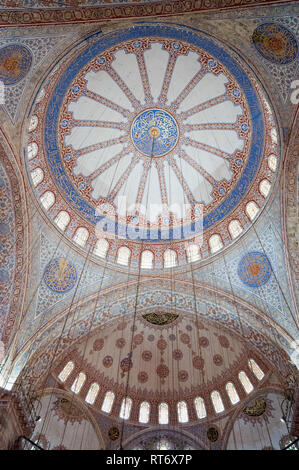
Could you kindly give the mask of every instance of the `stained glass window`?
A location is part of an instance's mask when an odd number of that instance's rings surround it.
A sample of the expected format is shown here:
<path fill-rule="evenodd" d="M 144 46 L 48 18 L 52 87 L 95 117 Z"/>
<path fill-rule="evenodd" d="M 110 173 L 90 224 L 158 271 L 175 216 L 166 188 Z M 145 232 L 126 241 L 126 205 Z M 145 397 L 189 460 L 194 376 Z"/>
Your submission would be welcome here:
<path fill-rule="evenodd" d="M 93 383 L 90 387 L 86 397 L 85 400 L 88 403 L 92 405 L 93 405 L 95 401 L 99 391 L 99 386 L 97 383 Z"/>
<path fill-rule="evenodd" d="M 79 245 L 83 247 L 84 247 L 89 236 L 89 233 L 87 229 L 83 227 L 79 227 L 76 232 L 73 238 L 74 241 Z"/>
<path fill-rule="evenodd" d="M 153 260 L 154 256 L 152 252 L 148 250 L 144 250 L 142 253 L 141 258 L 141 268 L 146 269 L 152 269 L 153 267 Z"/>
<path fill-rule="evenodd" d="M 259 208 L 255 202 L 254 201 L 250 201 L 246 206 L 246 212 L 250 220 L 253 220 L 258 213 L 259 212 Z"/>
<path fill-rule="evenodd" d="M 32 180 L 34 186 L 36 186 L 43 180 L 44 176 L 43 170 L 40 168 L 36 168 L 31 172 L 31 176 Z"/>
<path fill-rule="evenodd" d="M 177 403 L 178 419 L 179 422 L 181 423 L 185 423 L 189 421 L 188 415 L 188 411 L 187 406 L 185 401 L 181 401 Z"/>
<path fill-rule="evenodd" d="M 266 179 L 265 179 L 260 182 L 259 189 L 262 195 L 266 198 L 268 196 L 271 186 L 270 182 Z"/>
<path fill-rule="evenodd" d="M 71 389 L 74 393 L 78 394 L 80 391 L 86 379 L 86 375 L 82 372 L 80 372 L 74 381 L 71 387 Z"/>
<path fill-rule="evenodd" d="M 172 447 L 168 440 L 162 439 L 157 442 L 156 447 L 157 450 L 172 450 Z"/>
<path fill-rule="evenodd" d="M 159 424 L 168 424 L 168 419 L 169 421 L 168 414 L 168 407 L 167 403 L 163 402 L 159 404 L 158 412 L 158 416 Z"/>
<path fill-rule="evenodd" d="M 220 412 L 224 411 L 224 406 L 219 392 L 218 391 L 214 391 L 211 393 L 211 397 L 214 408 L 216 413 L 220 413 Z"/>
<path fill-rule="evenodd" d="M 214 253 L 220 250 L 223 246 L 222 240 L 218 234 L 214 234 L 216 235 L 212 235 L 209 239 L 209 244 L 211 252 L 212 253 Z"/>
<path fill-rule="evenodd" d="M 188 262 L 192 262 L 196 261 L 200 259 L 200 253 L 199 246 L 194 244 L 192 245 L 188 245 L 186 249 Z"/>
<path fill-rule="evenodd" d="M 207 416 L 206 410 L 203 398 L 199 397 L 196 397 L 194 401 L 196 411 L 198 419 L 201 419 Z"/>
<path fill-rule="evenodd" d="M 126 266 L 128 266 L 131 253 L 130 249 L 126 247 L 120 247 L 118 251 L 117 262 L 119 264 Z"/>
<path fill-rule="evenodd" d="M 277 168 L 277 157 L 273 154 L 271 154 L 268 158 L 268 167 L 269 167 L 271 171 L 275 172 Z"/>
<path fill-rule="evenodd" d="M 33 158 L 37 155 L 38 149 L 37 143 L 33 142 L 28 145 L 27 153 L 28 157 L 29 160 Z"/>
<path fill-rule="evenodd" d="M 164 253 L 164 266 L 165 268 L 169 268 L 173 267 L 177 265 L 177 256 L 175 251 L 173 250 L 167 249 Z"/>
<path fill-rule="evenodd" d="M 109 246 L 109 245 L 108 241 L 104 239 L 101 239 L 97 241 L 94 251 L 94 254 L 102 258 L 106 258 L 107 253 Z"/>
<path fill-rule="evenodd" d="M 150 404 L 147 402 L 145 401 L 141 403 L 139 413 L 139 422 L 144 423 L 148 423 L 150 414 Z"/>
<path fill-rule="evenodd" d="M 40 200 L 43 206 L 46 211 L 50 209 L 53 205 L 55 201 L 55 197 L 53 193 L 49 191 L 47 191 L 41 196 Z"/>
<path fill-rule="evenodd" d="M 31 132 L 36 129 L 38 122 L 38 117 L 35 115 L 34 114 L 31 118 L 28 129 L 29 131 L 30 132 Z"/>
<path fill-rule="evenodd" d="M 122 400 L 122 402 L 120 412 L 120 418 L 125 420 L 128 419 L 129 419 L 132 405 L 132 401 L 131 398 L 128 397 Z"/>
<path fill-rule="evenodd" d="M 228 227 L 230 234 L 232 238 L 233 239 L 237 238 L 242 232 L 243 229 L 242 228 L 238 220 L 234 220 L 232 221 L 231 221 Z"/>
<path fill-rule="evenodd" d="M 232 382 L 228 382 L 226 385 L 226 390 L 230 400 L 232 404 L 233 405 L 240 401 L 240 399 L 235 387 L 233 383 Z"/>
<path fill-rule="evenodd" d="M 101 410 L 107 413 L 110 413 L 112 408 L 115 396 L 113 392 L 109 391 L 108 391 L 105 396 L 102 406 Z"/>
<path fill-rule="evenodd" d="M 70 218 L 69 214 L 65 211 L 60 211 L 56 217 L 54 221 L 55 223 L 61 231 L 64 231 L 69 223 L 70 222 Z"/>
<path fill-rule="evenodd" d="M 241 383 L 243 387 L 246 392 L 246 393 L 250 393 L 253 389 L 254 388 L 250 380 L 247 375 L 244 371 L 240 371 L 238 376 Z"/>
<path fill-rule="evenodd" d="M 257 378 L 259 379 L 257 380 L 262 380 L 264 376 L 264 372 L 262 370 L 258 365 L 254 359 L 249 359 L 248 363 L 249 365 L 249 367 Z"/>
<path fill-rule="evenodd" d="M 63 382 L 65 382 L 67 378 L 68 378 L 74 367 L 74 363 L 71 361 L 69 361 L 62 370 L 58 376 L 59 380 L 60 380 Z"/>

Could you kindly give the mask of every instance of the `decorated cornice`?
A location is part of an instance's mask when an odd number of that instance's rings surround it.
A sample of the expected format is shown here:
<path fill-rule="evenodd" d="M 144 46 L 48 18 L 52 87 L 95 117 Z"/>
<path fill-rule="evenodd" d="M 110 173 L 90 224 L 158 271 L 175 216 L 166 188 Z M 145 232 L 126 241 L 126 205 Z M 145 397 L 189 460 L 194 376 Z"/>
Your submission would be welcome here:
<path fill-rule="evenodd" d="M 75 2 L 79 4 L 74 7 L 67 5 L 57 8 L 51 8 L 51 0 L 47 2 L 47 6 L 43 8 L 36 8 L 35 4 L 30 8 L 25 2 L 21 2 L 21 8 L 8 8 L 12 2 L 5 1 L 0 12 L 0 26 L 19 26 L 69 24 L 100 22 L 104 22 L 121 19 L 160 17 L 167 17 L 176 15 L 191 14 L 202 12 L 234 10 L 238 9 L 276 5 L 285 5 L 295 3 L 291 0 L 274 0 L 270 1 L 250 0 L 216 0 L 212 1 L 206 0 L 179 0 L 160 2 L 148 2 L 135 4 L 131 1 L 120 5 L 103 4 L 100 6 L 83 6 L 83 1 Z"/>

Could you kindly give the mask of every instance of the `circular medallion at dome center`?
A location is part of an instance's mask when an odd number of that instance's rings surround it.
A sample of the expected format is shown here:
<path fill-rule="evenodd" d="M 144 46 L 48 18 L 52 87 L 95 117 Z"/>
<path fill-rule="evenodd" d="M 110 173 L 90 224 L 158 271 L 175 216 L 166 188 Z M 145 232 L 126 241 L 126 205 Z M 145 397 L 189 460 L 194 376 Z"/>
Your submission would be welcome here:
<path fill-rule="evenodd" d="M 164 155 L 171 151 L 176 145 L 179 134 L 178 126 L 174 118 L 169 113 L 164 110 L 158 109 L 147 109 L 138 115 L 133 121 L 131 129 L 131 137 L 134 144 L 137 149 L 144 154 L 153 157 L 159 157 Z"/>

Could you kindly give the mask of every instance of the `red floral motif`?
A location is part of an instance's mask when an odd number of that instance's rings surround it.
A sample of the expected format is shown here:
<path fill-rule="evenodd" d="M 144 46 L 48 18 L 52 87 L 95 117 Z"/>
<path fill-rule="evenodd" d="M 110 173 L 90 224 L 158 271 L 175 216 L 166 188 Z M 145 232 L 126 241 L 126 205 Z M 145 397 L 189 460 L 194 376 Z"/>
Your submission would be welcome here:
<path fill-rule="evenodd" d="M 195 356 L 193 359 L 193 366 L 195 369 L 202 370 L 204 367 L 204 360 L 203 358 L 199 356 Z"/>
<path fill-rule="evenodd" d="M 196 325 L 197 329 L 204 329 L 205 328 L 203 323 L 198 321 L 197 320 Z"/>
<path fill-rule="evenodd" d="M 141 383 L 146 383 L 148 380 L 148 375 L 145 371 L 141 371 L 140 373 L 139 371 L 138 377 L 138 381 Z"/>
<path fill-rule="evenodd" d="M 161 378 L 164 378 L 168 376 L 169 374 L 169 369 L 165 364 L 161 364 L 157 367 L 156 371 L 157 375 Z"/>
<path fill-rule="evenodd" d="M 173 359 L 177 360 L 181 360 L 183 358 L 183 354 L 181 350 L 177 349 L 173 351 Z"/>
<path fill-rule="evenodd" d="M 123 330 L 127 327 L 127 323 L 125 322 L 120 323 L 117 327 L 117 329 L 121 331 L 122 330 Z"/>
<path fill-rule="evenodd" d="M 220 345 L 224 348 L 229 348 L 230 344 L 228 339 L 224 336 L 222 335 L 221 334 L 218 338 Z"/>
<path fill-rule="evenodd" d="M 125 357 L 127 358 L 124 358 L 121 362 L 120 366 L 123 372 L 127 372 L 132 368 L 133 364 L 130 358 L 129 357 Z"/>
<path fill-rule="evenodd" d="M 95 340 L 93 344 L 93 350 L 95 351 L 99 351 L 103 348 L 104 344 L 104 340 L 103 338 L 99 338 Z"/>
<path fill-rule="evenodd" d="M 223 357 L 219 354 L 217 354 L 213 356 L 213 361 L 215 365 L 219 366 L 223 364 Z"/>
<path fill-rule="evenodd" d="M 198 343 L 199 341 L 199 346 L 203 347 L 207 347 L 209 344 L 209 340 L 205 337 L 199 337 Z"/>
<path fill-rule="evenodd" d="M 142 359 L 145 361 L 150 361 L 152 358 L 152 352 L 150 351 L 143 351 L 142 355 Z"/>
<path fill-rule="evenodd" d="M 106 368 L 108 368 L 112 366 L 113 362 L 113 357 L 108 355 L 104 357 L 102 363 L 103 361 L 103 366 Z"/>
<path fill-rule="evenodd" d="M 134 336 L 133 340 L 133 344 L 136 346 L 142 344 L 144 339 L 142 334 L 138 334 Z"/>
<path fill-rule="evenodd" d="M 178 377 L 179 381 L 184 382 L 188 380 L 188 376 L 189 376 L 188 372 L 185 370 L 180 370 L 178 374 Z"/>
<path fill-rule="evenodd" d="M 188 344 L 190 342 L 190 338 L 188 334 L 184 333 L 182 335 L 181 333 L 180 339 L 183 344 Z"/>
<path fill-rule="evenodd" d="M 117 342 L 115 343 L 118 348 L 123 348 L 125 346 L 126 342 L 127 341 L 123 338 L 119 338 L 115 341 Z"/>
<path fill-rule="evenodd" d="M 167 343 L 164 338 L 160 338 L 157 343 L 157 346 L 159 350 L 165 350 L 167 346 Z"/>

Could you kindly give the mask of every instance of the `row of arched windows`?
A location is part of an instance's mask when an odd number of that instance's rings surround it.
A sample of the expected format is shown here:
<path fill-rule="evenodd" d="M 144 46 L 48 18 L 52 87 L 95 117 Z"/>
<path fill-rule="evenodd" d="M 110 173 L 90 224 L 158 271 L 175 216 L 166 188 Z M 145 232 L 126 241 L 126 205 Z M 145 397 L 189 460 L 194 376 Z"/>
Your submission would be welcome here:
<path fill-rule="evenodd" d="M 189 421 L 188 408 L 185 401 L 179 401 L 177 404 L 177 418 L 179 423 L 185 423 Z M 119 417 L 125 420 L 129 420 L 133 402 L 129 396 L 122 400 Z M 158 424 L 168 424 L 169 420 L 169 405 L 165 402 L 158 404 Z M 144 424 L 149 423 L 151 406 L 147 401 L 143 401 L 140 405 L 139 412 L 139 422 Z M 219 391 L 213 390 L 210 396 L 214 409 L 217 414 L 223 412 L 225 408 Z M 207 415 L 204 399 L 201 397 L 194 398 L 194 405 L 198 419 L 204 419 Z M 111 391 L 107 391 L 102 404 L 101 410 L 106 413 L 110 414 L 115 398 L 115 394 Z M 225 387 L 228 396 L 232 405 L 234 405 L 240 401 L 238 393 L 232 381 L 228 381 Z M 90 387 L 84 400 L 89 404 L 93 406 L 101 387 L 95 382 Z M 240 371 L 238 375 L 239 380 L 248 395 L 254 388 L 246 372 Z M 77 394 L 79 393 L 86 379 L 85 372 L 80 372 L 75 379 L 71 387 L 71 391 Z M 248 366 L 258 380 L 262 380 L 265 374 L 253 358 L 248 360 Z M 60 373 L 58 377 L 64 383 L 74 368 L 74 363 L 70 360 Z"/>
<path fill-rule="evenodd" d="M 128 266 L 130 261 L 131 251 L 128 247 L 123 246 L 118 249 L 116 261 L 119 265 Z M 65 211 L 60 211 L 53 221 L 61 231 L 65 231 L 70 221 L 70 215 Z M 141 269 L 153 269 L 154 265 L 154 255 L 152 251 L 148 250 L 144 250 L 141 255 Z M 164 268 L 170 268 L 174 267 L 178 264 L 176 251 L 168 248 L 164 253 Z M 73 237 L 73 241 L 79 245 L 84 247 L 89 237 L 89 231 L 84 227 L 79 227 Z M 94 254 L 102 258 L 106 258 L 109 247 L 108 240 L 101 239 L 97 241 L 94 251 Z M 191 244 L 186 247 L 186 251 L 188 262 L 198 261 L 201 257 L 199 245 Z M 219 234 L 213 234 L 208 241 L 211 253 L 214 254 L 223 248 L 223 242 Z M 41 204 L 47 212 L 53 205 L 55 201 L 55 197 L 52 191 L 46 191 L 40 198 Z M 243 228 L 238 220 L 233 220 L 228 224 L 228 229 L 232 239 L 236 239 L 242 232 Z M 246 207 L 246 211 L 250 219 L 253 220 L 259 211 L 259 208 L 255 202 L 251 200 Z M 40 168 L 36 168 L 31 174 L 33 183 L 36 187 L 43 177 L 43 172 Z M 270 189 L 270 183 L 264 179 L 264 191 L 268 193 Z"/>
<path fill-rule="evenodd" d="M 131 255 L 131 251 L 128 247 L 124 246 L 118 249 L 116 262 L 121 265 L 128 266 Z M 64 231 L 70 222 L 70 215 L 65 211 L 60 211 L 54 220 L 54 222 L 61 231 Z M 164 268 L 170 268 L 177 266 L 177 254 L 174 250 L 168 249 L 164 252 Z M 144 250 L 141 255 L 141 268 L 146 269 L 153 269 L 154 255 L 152 251 L 148 250 Z M 79 245 L 84 247 L 89 237 L 89 233 L 87 229 L 83 227 L 79 227 L 74 235 L 73 240 Z M 108 240 L 101 239 L 97 241 L 94 251 L 94 254 L 102 258 L 106 258 L 109 246 Z M 194 244 L 187 245 L 186 251 L 188 262 L 198 261 L 201 257 L 199 246 Z M 220 235 L 214 234 L 209 239 L 209 246 L 212 254 L 223 248 L 223 243 Z M 47 191 L 40 198 L 42 204 L 45 210 L 49 210 L 55 202 L 55 198 L 53 192 Z M 243 230 L 238 220 L 232 220 L 229 225 L 228 229 L 233 240 L 241 234 Z M 252 201 L 247 204 L 246 209 L 251 220 L 253 220 L 259 211 L 257 204 Z M 31 173 L 34 185 L 41 174 L 36 169 Z"/>

